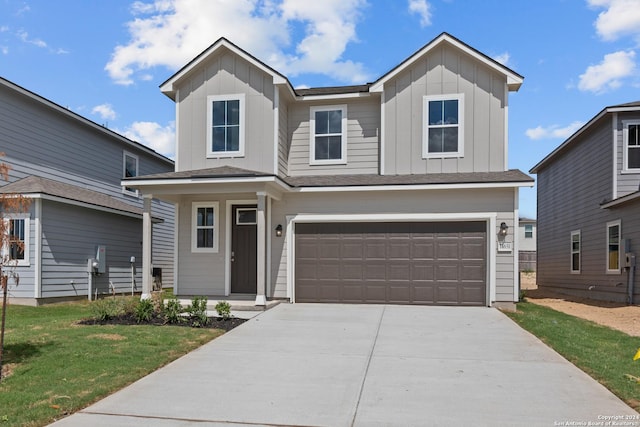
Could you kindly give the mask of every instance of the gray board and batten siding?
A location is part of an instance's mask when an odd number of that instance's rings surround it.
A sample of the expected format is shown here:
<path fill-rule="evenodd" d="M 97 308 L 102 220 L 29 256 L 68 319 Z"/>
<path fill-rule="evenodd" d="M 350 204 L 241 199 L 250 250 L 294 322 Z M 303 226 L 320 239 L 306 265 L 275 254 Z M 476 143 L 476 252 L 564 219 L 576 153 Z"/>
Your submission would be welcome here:
<path fill-rule="evenodd" d="M 140 212 L 137 218 L 101 211 L 102 207 L 80 203 L 73 197 L 51 197 L 43 192 L 35 195 L 44 199 L 32 203 L 30 215 L 30 264 L 16 268 L 21 277 L 19 285 L 10 288 L 15 298 L 38 298 L 35 285 L 36 267 L 41 269 L 41 297 L 71 297 L 88 294 L 87 257 L 95 257 L 95 245 L 107 245 L 107 263 L 112 269 L 110 273 L 98 278 L 96 283 L 105 280 L 113 282 L 117 288 L 130 289 L 131 279 L 130 258 L 136 256 L 136 282 L 141 285 L 141 226 L 142 198 L 134 194 L 125 193 L 120 183 L 123 176 L 123 157 L 125 152 L 138 157 L 138 175 L 173 171 L 173 162 L 148 148 L 125 138 L 95 123 L 4 79 L 0 79 L 0 150 L 6 155 L 0 160 L 10 166 L 9 183 L 35 176 L 100 193 L 127 204 Z M 164 285 L 171 286 L 173 281 L 174 227 L 174 205 L 155 200 L 152 204 L 153 215 L 157 220 L 153 227 L 153 264 L 162 269 Z M 41 263 L 37 266 L 36 249 L 36 206 L 40 203 L 41 237 Z M 56 235 L 56 223 L 67 230 L 66 236 L 49 241 L 49 235 Z M 114 240 L 114 236 L 122 236 L 121 242 Z M 72 232 L 74 226 L 83 231 Z M 120 262 L 126 258 L 127 267 Z"/>
<path fill-rule="evenodd" d="M 188 79 L 177 83 L 177 118 L 179 125 L 177 130 L 176 171 L 203 169 L 221 166 L 233 166 L 268 173 L 274 173 L 274 105 L 275 89 L 272 76 L 258 69 L 242 58 L 226 50 L 220 54 L 208 59 L 191 72 Z M 207 158 L 207 97 L 213 94 L 245 94 L 245 140 L 244 155 L 240 157 Z"/>
<path fill-rule="evenodd" d="M 410 174 L 463 172 L 506 171 L 505 144 L 506 117 L 504 112 L 507 105 L 508 91 L 505 79 L 487 66 L 471 59 L 464 53 L 444 42 L 393 79 L 385 84 L 384 97 L 385 124 L 384 129 L 384 174 Z M 464 156 L 457 158 L 423 158 L 423 133 L 422 116 L 424 95 L 464 94 Z"/>
<path fill-rule="evenodd" d="M 537 280 L 538 286 L 570 295 L 623 302 L 627 301 L 627 273 L 621 268 L 619 273 L 607 273 L 607 222 L 621 220 L 621 238 L 631 240 L 631 251 L 638 253 L 640 249 L 640 217 L 637 203 L 618 208 L 602 209 L 601 202 L 610 200 L 613 192 L 613 159 L 611 114 L 589 126 L 568 148 L 557 153 L 554 161 L 545 163 L 537 172 L 538 200 L 537 227 Z M 579 274 L 571 271 L 571 234 L 579 230 L 581 243 Z M 640 295 L 640 275 L 636 275 L 635 290 L 636 302 Z"/>

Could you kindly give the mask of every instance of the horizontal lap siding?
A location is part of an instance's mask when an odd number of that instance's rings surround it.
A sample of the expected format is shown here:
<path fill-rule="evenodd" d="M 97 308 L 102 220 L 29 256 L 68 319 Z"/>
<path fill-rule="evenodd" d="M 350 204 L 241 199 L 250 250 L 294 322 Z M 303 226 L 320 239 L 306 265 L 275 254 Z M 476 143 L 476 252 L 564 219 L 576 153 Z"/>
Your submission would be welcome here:
<path fill-rule="evenodd" d="M 378 135 L 380 123 L 380 107 L 378 98 L 352 101 L 347 104 L 347 164 L 341 165 L 310 165 L 309 151 L 310 147 L 310 107 L 321 105 L 334 105 L 329 103 L 319 104 L 302 103 L 289 106 L 289 134 L 290 142 L 288 171 L 289 176 L 338 174 L 373 174 L 378 173 L 378 154 L 379 140 Z"/>
<path fill-rule="evenodd" d="M 619 113 L 618 118 L 616 134 L 616 146 L 617 156 L 616 163 L 618 171 L 624 171 L 624 166 L 625 154 L 624 146 L 623 129 L 624 121 L 631 120 L 640 120 L 640 113 L 636 112 L 630 113 Z M 617 197 L 621 197 L 630 193 L 635 192 L 640 190 L 640 173 L 618 173 L 617 178 Z"/>
<path fill-rule="evenodd" d="M 627 238 L 631 224 L 637 224 L 638 208 L 629 207 L 631 213 L 623 209 L 602 209 L 599 203 L 612 197 L 612 129 L 610 120 L 603 120 L 581 136 L 581 140 L 573 144 L 570 150 L 558 156 L 557 160 L 538 172 L 537 281 L 539 286 L 581 296 L 624 301 L 626 290 L 626 273 L 606 274 L 607 247 L 606 238 L 606 222 L 622 219 L 622 238 Z M 574 229 L 581 231 L 581 273 L 571 275 L 571 233 Z"/>
<path fill-rule="evenodd" d="M 94 276 L 93 288 L 100 294 L 109 292 L 109 281 L 113 283 L 117 292 L 131 292 L 131 272 L 130 257 L 136 257 L 136 291 L 142 291 L 141 272 L 142 250 L 141 252 L 142 228 L 141 220 L 48 201 L 43 201 L 42 238 L 42 297 L 60 297 L 87 296 L 88 289 L 87 259 L 94 258 L 97 245 L 106 245 L 106 262 L 107 272 L 100 276 Z"/>

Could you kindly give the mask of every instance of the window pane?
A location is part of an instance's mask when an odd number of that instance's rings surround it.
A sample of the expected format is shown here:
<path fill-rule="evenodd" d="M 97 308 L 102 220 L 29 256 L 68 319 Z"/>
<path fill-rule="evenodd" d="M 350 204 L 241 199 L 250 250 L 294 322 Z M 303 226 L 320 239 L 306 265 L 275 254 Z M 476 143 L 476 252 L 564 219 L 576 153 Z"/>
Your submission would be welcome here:
<path fill-rule="evenodd" d="M 324 160 L 329 158 L 329 147 L 328 149 L 329 141 L 329 137 L 316 137 L 315 146 L 315 160 Z"/>
<path fill-rule="evenodd" d="M 608 228 L 609 241 L 608 242 L 608 270 L 619 270 L 619 226 L 615 225 Z"/>
<path fill-rule="evenodd" d="M 315 133 L 316 135 L 329 133 L 329 111 L 317 111 L 315 114 Z"/>
<path fill-rule="evenodd" d="M 443 128 L 443 152 L 458 152 L 458 129 L 455 127 L 451 128 Z"/>
<path fill-rule="evenodd" d="M 640 125 L 629 125 L 628 130 L 628 140 L 629 145 L 640 145 Z"/>
<path fill-rule="evenodd" d="M 640 168 L 640 146 L 630 146 L 628 149 L 628 168 L 637 169 L 635 168 Z"/>
<path fill-rule="evenodd" d="M 329 126 L 329 133 L 342 133 L 342 110 L 334 110 L 328 112 Z"/>
<path fill-rule="evenodd" d="M 572 271 L 579 271 L 580 269 L 580 254 L 578 253 L 573 253 L 572 256 Z"/>
<path fill-rule="evenodd" d="M 15 220 L 9 220 L 9 258 L 12 260 L 24 260 L 24 244 L 27 242 L 24 242 L 25 236 L 25 221 L 21 219 Z"/>
<path fill-rule="evenodd" d="M 214 219 L 214 209 L 212 208 L 205 208 L 206 212 L 206 223 L 203 225 L 209 226 L 213 226 L 214 222 L 213 217 Z"/>
<path fill-rule="evenodd" d="M 231 100 L 227 102 L 227 120 L 226 125 L 239 125 L 240 109 L 240 104 L 239 100 Z"/>
<path fill-rule="evenodd" d="M 445 124 L 458 124 L 458 100 L 445 100 L 444 103 L 444 114 L 443 116 Z"/>
<path fill-rule="evenodd" d="M 429 125 L 439 125 L 443 123 L 443 101 L 429 101 Z"/>
<path fill-rule="evenodd" d="M 618 244 L 619 236 L 619 227 L 620 226 L 617 225 L 609 227 L 609 243 L 617 245 Z"/>
<path fill-rule="evenodd" d="M 200 227 L 204 226 L 205 224 L 206 209 L 204 208 L 198 208 L 197 211 L 197 226 Z"/>
<path fill-rule="evenodd" d="M 437 128 L 435 129 L 429 129 L 428 136 L 428 153 L 438 153 L 443 152 L 443 140 L 444 128 Z"/>
<path fill-rule="evenodd" d="M 226 101 L 213 101 L 212 116 L 212 122 L 213 126 L 222 126 L 226 124 Z"/>
<path fill-rule="evenodd" d="M 213 127 L 213 152 L 223 152 L 227 151 L 226 148 L 226 127 Z"/>
<path fill-rule="evenodd" d="M 340 136 L 332 136 L 328 138 L 328 159 L 341 159 L 342 155 L 341 138 Z"/>
<path fill-rule="evenodd" d="M 239 135 L 239 126 L 232 126 L 227 128 L 227 143 L 226 147 L 227 151 L 239 151 L 239 144 L 240 140 Z"/>
<path fill-rule="evenodd" d="M 242 210 L 238 209 L 237 212 L 237 224 L 254 224 L 257 222 L 256 219 L 257 214 L 256 209 L 244 209 Z"/>
<path fill-rule="evenodd" d="M 136 177 L 137 175 L 137 163 L 135 158 L 130 156 L 125 156 L 125 177 Z"/>

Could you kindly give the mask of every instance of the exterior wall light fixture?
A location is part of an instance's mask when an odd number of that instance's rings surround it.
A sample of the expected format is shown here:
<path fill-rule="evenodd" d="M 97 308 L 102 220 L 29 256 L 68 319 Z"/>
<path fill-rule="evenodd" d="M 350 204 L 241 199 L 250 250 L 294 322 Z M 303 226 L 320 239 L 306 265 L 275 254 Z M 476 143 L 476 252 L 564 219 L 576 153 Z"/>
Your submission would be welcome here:
<path fill-rule="evenodd" d="M 282 237 L 283 229 L 282 225 L 280 224 L 278 224 L 275 229 L 275 233 L 276 237 Z"/>
<path fill-rule="evenodd" d="M 503 221 L 500 225 L 500 229 L 498 234 L 503 237 L 507 235 L 508 227 L 506 223 L 504 222 Z"/>

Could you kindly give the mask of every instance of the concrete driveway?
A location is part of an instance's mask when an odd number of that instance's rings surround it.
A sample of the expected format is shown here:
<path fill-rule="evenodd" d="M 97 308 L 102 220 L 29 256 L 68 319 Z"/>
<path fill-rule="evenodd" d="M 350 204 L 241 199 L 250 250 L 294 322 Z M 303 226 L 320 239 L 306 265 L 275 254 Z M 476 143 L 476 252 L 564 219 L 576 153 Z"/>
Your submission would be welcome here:
<path fill-rule="evenodd" d="M 640 426 L 638 414 L 600 385 L 494 309 L 363 305 L 280 304 L 232 331 L 113 395 L 74 415 L 54 424 L 58 426 L 220 426 L 224 425 L 319 426 L 518 426 L 585 425 L 612 417 L 629 416 L 617 421 L 631 421 Z"/>

